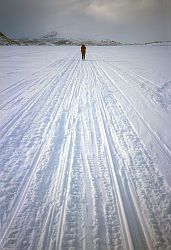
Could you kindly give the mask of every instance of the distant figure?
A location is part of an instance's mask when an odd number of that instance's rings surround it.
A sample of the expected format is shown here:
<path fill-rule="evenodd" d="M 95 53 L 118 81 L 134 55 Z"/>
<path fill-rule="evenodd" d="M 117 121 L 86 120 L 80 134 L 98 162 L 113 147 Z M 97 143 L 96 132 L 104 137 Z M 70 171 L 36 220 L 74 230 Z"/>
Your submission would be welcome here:
<path fill-rule="evenodd" d="M 85 60 L 86 48 L 86 46 L 84 45 L 82 45 L 81 48 L 82 60 Z"/>

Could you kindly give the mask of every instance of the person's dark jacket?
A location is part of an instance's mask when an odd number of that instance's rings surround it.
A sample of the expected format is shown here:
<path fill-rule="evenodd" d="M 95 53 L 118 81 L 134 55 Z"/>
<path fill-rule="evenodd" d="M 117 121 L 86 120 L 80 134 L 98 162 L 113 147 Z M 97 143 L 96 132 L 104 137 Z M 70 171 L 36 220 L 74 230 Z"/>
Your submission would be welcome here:
<path fill-rule="evenodd" d="M 86 47 L 87 46 L 83 45 L 81 47 L 81 52 L 82 54 L 86 54 Z"/>

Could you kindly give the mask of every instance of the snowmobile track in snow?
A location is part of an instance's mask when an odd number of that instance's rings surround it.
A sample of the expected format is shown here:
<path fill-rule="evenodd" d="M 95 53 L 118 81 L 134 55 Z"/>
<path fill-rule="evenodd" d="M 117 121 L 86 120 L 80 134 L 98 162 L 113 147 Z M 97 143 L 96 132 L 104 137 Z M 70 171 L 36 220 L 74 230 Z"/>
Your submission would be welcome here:
<path fill-rule="evenodd" d="M 113 80 L 109 76 L 103 69 L 101 66 L 101 72 L 103 72 L 103 74 L 101 74 L 101 78 L 103 78 L 105 75 L 112 84 L 111 89 L 116 88 L 126 100 L 128 103 L 136 113 L 147 128 L 154 137 L 155 139 L 162 149 L 167 156 L 170 161 L 171 157 L 171 151 L 165 143 L 161 141 L 161 139 L 159 137 L 151 127 L 150 125 L 143 117 L 134 106 L 130 100 L 131 99 L 128 99 L 121 89 L 117 87 Z M 114 73 L 115 71 L 116 76 L 118 76 L 122 79 L 127 82 L 120 74 L 119 75 L 115 69 Z M 169 122 L 168 120 L 167 122 Z"/>
<path fill-rule="evenodd" d="M 170 160 L 170 151 L 168 147 L 156 134 L 122 89 L 116 85 L 116 78 L 129 83 L 122 74 L 119 68 L 91 61 L 81 62 L 77 54 L 70 59 L 65 58 L 52 63 L 44 69 L 0 92 L 0 96 L 2 100 L 1 112 L 4 118 L 1 125 L 0 140 L 3 155 L 0 176 L 1 191 L 0 196 L 0 249 L 29 250 L 37 249 L 86 250 L 147 250 L 163 250 L 171 248 L 171 219 L 170 215 L 171 191 L 146 147 L 140 139 L 119 99 L 120 96 L 145 126 L 153 139 L 158 143 Z M 13 111 L 6 115 L 7 110 Z M 144 93 L 140 97 L 145 98 Z"/>

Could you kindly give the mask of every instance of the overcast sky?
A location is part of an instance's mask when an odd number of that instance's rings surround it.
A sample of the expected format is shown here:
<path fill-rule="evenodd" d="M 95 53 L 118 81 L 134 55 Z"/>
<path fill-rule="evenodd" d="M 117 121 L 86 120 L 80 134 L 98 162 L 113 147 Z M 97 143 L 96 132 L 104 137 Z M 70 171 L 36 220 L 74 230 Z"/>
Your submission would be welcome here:
<path fill-rule="evenodd" d="M 157 40 L 171 40 L 171 0 L 0 0 L 0 30 L 8 35 L 17 37 L 30 36 L 35 36 L 44 35 L 53 31 L 57 31 L 60 38 L 61 36 L 76 38 L 111 39 L 124 42 L 135 42 Z"/>

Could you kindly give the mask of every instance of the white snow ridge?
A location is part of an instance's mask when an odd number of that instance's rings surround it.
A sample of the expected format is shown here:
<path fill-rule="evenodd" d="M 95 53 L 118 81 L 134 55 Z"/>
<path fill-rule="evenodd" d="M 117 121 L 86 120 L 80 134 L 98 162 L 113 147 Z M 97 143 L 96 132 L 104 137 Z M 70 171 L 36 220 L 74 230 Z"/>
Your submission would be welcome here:
<path fill-rule="evenodd" d="M 171 250 L 171 92 L 171 48 L 166 46 L 133 46 L 111 47 L 88 47 L 86 61 L 81 61 L 79 47 L 33 47 L 0 47 L 0 163 L 0 250 L 7 250 L 114 250 Z"/>

